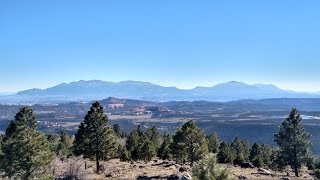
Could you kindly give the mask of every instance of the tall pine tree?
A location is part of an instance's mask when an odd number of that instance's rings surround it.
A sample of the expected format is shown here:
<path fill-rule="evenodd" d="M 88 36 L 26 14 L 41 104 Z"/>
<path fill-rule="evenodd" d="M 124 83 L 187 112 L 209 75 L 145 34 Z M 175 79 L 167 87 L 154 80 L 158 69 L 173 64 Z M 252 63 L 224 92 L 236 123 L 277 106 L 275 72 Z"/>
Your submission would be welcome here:
<path fill-rule="evenodd" d="M 158 150 L 158 157 L 162 159 L 163 160 L 171 160 L 172 156 L 171 152 L 170 145 L 172 142 L 172 136 L 168 135 L 165 135 L 162 143 L 159 149 Z"/>
<path fill-rule="evenodd" d="M 209 152 L 216 153 L 220 152 L 219 151 L 219 149 L 221 142 L 221 141 L 217 134 L 218 133 L 212 133 L 208 138 L 209 145 L 208 143 Z"/>
<path fill-rule="evenodd" d="M 244 140 L 238 137 L 236 137 L 231 144 L 231 145 L 234 150 L 235 154 L 235 158 L 234 163 L 240 165 L 244 162 L 249 160 L 249 157 L 250 153 L 248 143 Z"/>
<path fill-rule="evenodd" d="M 71 155 L 72 155 L 72 137 L 64 130 L 63 130 L 60 135 L 60 137 L 57 148 L 57 155 L 59 155 L 65 158 Z"/>
<path fill-rule="evenodd" d="M 307 162 L 309 158 L 310 146 L 310 135 L 306 132 L 302 123 L 302 119 L 300 115 L 296 109 L 292 109 L 288 117 L 283 121 L 277 134 L 275 134 L 275 142 L 279 145 L 280 149 L 278 156 L 278 160 L 282 162 L 287 165 L 290 165 L 294 170 L 295 176 L 299 177 L 299 168 L 301 168 L 302 164 Z"/>
<path fill-rule="evenodd" d="M 45 179 L 49 178 L 48 168 L 49 164 L 53 161 L 54 157 L 54 153 L 50 150 L 49 143 L 45 135 L 37 130 L 37 121 L 33 112 L 31 108 L 27 107 L 22 107 L 15 117 L 15 120 L 11 122 L 6 130 L 3 143 L 1 148 L 2 152 L 0 159 L 0 168 L 3 173 L 4 171 L 4 176 L 10 178 L 27 180 L 32 179 Z"/>
<path fill-rule="evenodd" d="M 208 144 L 206 138 L 204 134 L 196 125 L 191 119 L 190 121 L 186 122 L 182 127 L 177 130 L 175 135 L 173 137 L 173 144 L 172 142 L 171 147 L 173 154 L 174 158 L 178 161 L 183 161 L 187 160 L 191 162 L 191 166 L 192 166 L 194 162 L 199 160 L 205 156 L 208 152 Z"/>
<path fill-rule="evenodd" d="M 74 153 L 77 155 L 83 155 L 88 158 L 95 159 L 96 163 L 96 172 L 99 173 L 100 169 L 100 160 L 107 160 L 111 158 L 116 154 L 117 146 L 117 140 L 114 133 L 112 128 L 108 124 L 108 119 L 107 115 L 103 112 L 103 106 L 99 103 L 95 101 L 91 107 L 84 119 L 84 120 L 80 125 L 78 130 L 75 136 L 74 145 Z"/>

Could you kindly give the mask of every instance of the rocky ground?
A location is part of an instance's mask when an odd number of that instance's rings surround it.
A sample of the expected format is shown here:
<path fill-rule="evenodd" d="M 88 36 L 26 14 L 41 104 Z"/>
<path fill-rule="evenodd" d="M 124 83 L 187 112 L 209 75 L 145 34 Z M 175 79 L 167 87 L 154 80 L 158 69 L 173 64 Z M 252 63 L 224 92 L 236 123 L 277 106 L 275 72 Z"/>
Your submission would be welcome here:
<path fill-rule="evenodd" d="M 191 169 L 187 166 L 183 166 L 176 164 L 172 161 L 154 160 L 148 163 L 140 162 L 128 163 L 130 162 L 121 162 L 117 159 L 114 159 L 107 162 L 101 162 L 102 172 L 99 174 L 94 173 L 95 167 L 95 163 L 79 158 L 77 159 L 68 159 L 62 162 L 62 161 L 57 159 L 54 164 L 53 168 L 53 172 L 56 177 L 60 177 L 61 180 L 67 177 L 71 177 L 86 180 L 95 180 L 116 179 L 131 180 L 168 179 L 184 179 L 186 180 L 191 179 Z M 315 178 L 306 170 L 302 170 L 302 176 L 298 178 L 294 177 L 293 173 L 289 173 L 289 176 L 285 173 L 276 172 L 270 171 L 271 175 L 270 174 L 260 170 L 257 168 L 247 168 L 235 167 L 231 165 L 224 164 L 220 167 L 227 168 L 232 175 L 232 179 L 266 180 L 288 180 L 298 180 L 303 179 L 308 180 L 312 180 Z"/>

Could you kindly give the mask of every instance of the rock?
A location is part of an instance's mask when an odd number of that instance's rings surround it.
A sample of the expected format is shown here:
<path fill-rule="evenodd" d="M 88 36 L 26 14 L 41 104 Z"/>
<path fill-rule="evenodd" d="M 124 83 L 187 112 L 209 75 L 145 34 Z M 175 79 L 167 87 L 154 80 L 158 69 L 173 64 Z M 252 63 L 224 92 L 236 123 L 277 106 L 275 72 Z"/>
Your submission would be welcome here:
<path fill-rule="evenodd" d="M 241 168 L 255 168 L 255 166 L 251 163 L 249 162 L 245 162 L 241 164 Z"/>
<path fill-rule="evenodd" d="M 271 175 L 273 174 L 269 171 L 265 169 L 261 168 L 259 168 L 258 171 L 260 174 L 265 175 Z"/>
<path fill-rule="evenodd" d="M 192 178 L 190 174 L 186 173 L 184 175 L 183 173 L 181 180 L 192 180 Z"/>
<path fill-rule="evenodd" d="M 249 179 L 245 176 L 240 175 L 239 177 L 238 175 L 238 179 L 241 180 L 247 180 Z"/>

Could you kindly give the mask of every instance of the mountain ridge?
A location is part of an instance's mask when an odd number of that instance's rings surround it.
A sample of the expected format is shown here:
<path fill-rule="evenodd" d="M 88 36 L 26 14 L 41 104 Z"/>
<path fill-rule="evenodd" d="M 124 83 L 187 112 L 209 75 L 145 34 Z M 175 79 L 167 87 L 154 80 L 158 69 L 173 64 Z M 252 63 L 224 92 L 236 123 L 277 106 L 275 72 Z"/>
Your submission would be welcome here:
<path fill-rule="evenodd" d="M 113 82 L 98 80 L 81 80 L 75 82 L 63 83 L 44 89 L 39 89 L 35 88 L 21 91 L 13 95 L 5 96 L 0 96 L 0 103 L 8 103 L 13 102 L 18 103 L 25 102 L 36 103 L 43 102 L 48 103 L 78 101 L 88 101 L 104 99 L 108 97 L 112 97 L 132 99 L 155 101 L 192 101 L 201 100 L 221 102 L 232 101 L 246 99 L 251 99 L 284 98 L 316 98 L 320 97 L 320 94 L 314 93 L 307 93 L 290 91 L 281 89 L 272 84 L 248 84 L 241 82 L 233 81 L 222 83 L 209 87 L 203 87 L 199 86 L 191 89 L 180 89 L 176 87 L 166 87 L 148 82 L 136 81 L 129 81 Z"/>

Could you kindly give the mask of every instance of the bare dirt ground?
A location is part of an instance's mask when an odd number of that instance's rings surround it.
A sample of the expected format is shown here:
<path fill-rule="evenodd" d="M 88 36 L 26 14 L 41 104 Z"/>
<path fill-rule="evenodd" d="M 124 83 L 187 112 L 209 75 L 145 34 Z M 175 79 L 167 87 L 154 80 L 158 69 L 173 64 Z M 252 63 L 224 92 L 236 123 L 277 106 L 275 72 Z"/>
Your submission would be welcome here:
<path fill-rule="evenodd" d="M 164 161 L 156 159 L 152 161 L 147 163 L 143 162 L 135 162 L 131 163 L 127 162 L 122 162 L 118 159 L 114 159 L 107 162 L 101 162 L 102 167 L 103 165 L 102 171 L 99 175 L 95 173 L 95 163 L 93 162 L 79 158 L 74 160 L 68 159 L 63 162 L 57 159 L 54 164 L 53 171 L 56 177 L 61 177 L 61 178 L 69 176 L 77 177 L 84 180 L 106 180 L 110 179 L 129 180 L 162 179 L 166 179 L 172 175 L 186 175 L 186 178 L 192 174 L 190 169 L 186 172 L 180 173 L 179 170 L 181 166 L 172 161 Z M 246 178 L 249 180 L 280 180 L 284 178 L 287 178 L 291 180 L 314 180 L 314 177 L 309 174 L 310 172 L 306 170 L 301 171 L 302 177 L 296 178 L 292 172 L 288 177 L 286 172 L 281 173 L 279 172 L 269 171 L 274 175 L 266 175 L 260 174 L 257 168 L 250 169 L 246 169 L 239 167 L 235 167 L 231 165 L 222 164 L 221 167 L 223 168 L 227 168 L 231 175 L 232 175 L 232 179 L 241 179 L 238 177 Z"/>

